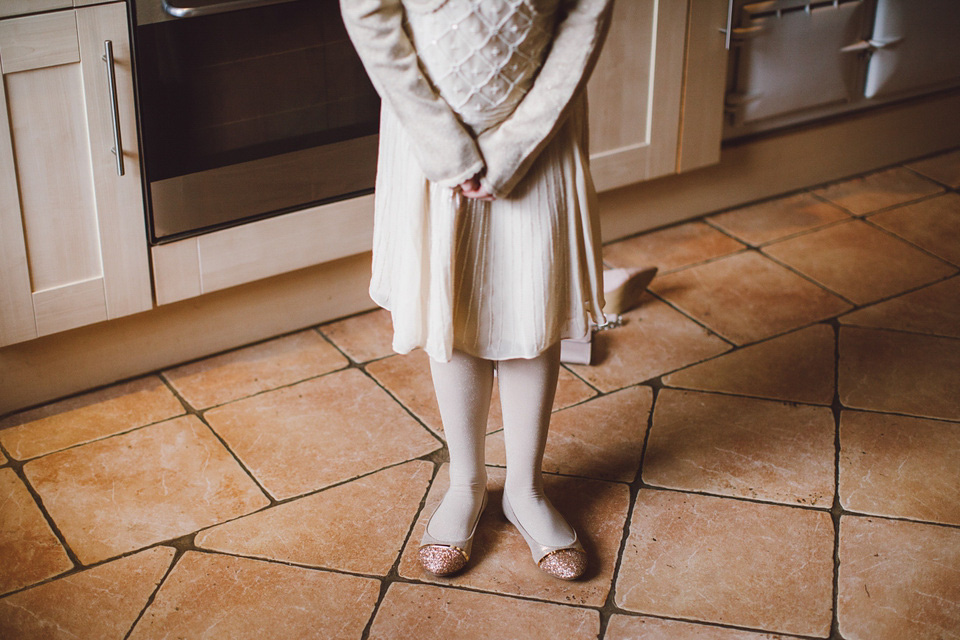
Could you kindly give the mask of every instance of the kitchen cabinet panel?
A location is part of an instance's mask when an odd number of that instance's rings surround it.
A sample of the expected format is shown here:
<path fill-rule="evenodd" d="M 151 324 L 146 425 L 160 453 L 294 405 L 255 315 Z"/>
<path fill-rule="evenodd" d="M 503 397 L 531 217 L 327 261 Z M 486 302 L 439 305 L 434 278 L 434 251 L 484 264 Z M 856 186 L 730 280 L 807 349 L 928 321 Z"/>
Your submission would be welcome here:
<path fill-rule="evenodd" d="M 71 7 L 73 4 L 72 0 L 3 0 L 0 3 L 0 17 L 6 17 L 22 15 Z"/>
<path fill-rule="evenodd" d="M 79 52 L 76 19 L 72 12 L 60 12 L 27 18 L 5 21 L 0 24 L 0 65 L 4 75 L 16 72 L 72 63 L 79 62 Z"/>
<path fill-rule="evenodd" d="M 3 100 L 5 107 L 0 114 L 0 240 L 3 250 L 0 290 L 0 346 L 144 310 L 152 306 L 138 162 L 131 70 L 125 4 L 118 3 L 0 21 L 0 66 L 3 72 Z M 119 176 L 114 147 L 114 114 L 104 41 L 112 41 L 124 174 Z"/>
<path fill-rule="evenodd" d="M 725 29 L 727 20 L 728 0 L 698 0 L 695 11 L 691 6 L 687 30 L 680 132 L 677 168 L 678 173 L 719 163 L 724 116 L 723 105 L 726 88 L 726 76 L 728 52 L 725 47 Z"/>
<path fill-rule="evenodd" d="M 591 168 L 598 190 L 605 190 L 676 172 L 688 3 L 664 0 L 632 0 L 616 3 L 608 37 L 588 86 L 590 101 Z"/>

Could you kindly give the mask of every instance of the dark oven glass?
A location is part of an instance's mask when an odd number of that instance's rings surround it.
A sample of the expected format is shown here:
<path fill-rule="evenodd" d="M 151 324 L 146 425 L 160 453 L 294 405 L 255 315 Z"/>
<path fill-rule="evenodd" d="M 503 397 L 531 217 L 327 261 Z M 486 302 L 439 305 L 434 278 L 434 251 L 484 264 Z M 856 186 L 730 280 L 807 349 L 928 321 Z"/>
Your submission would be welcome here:
<path fill-rule="evenodd" d="M 162 242 L 371 190 L 374 184 L 379 101 L 346 35 L 336 0 L 301 0 L 195 17 L 173 18 L 162 12 L 160 0 L 137 0 L 136 52 L 145 176 L 149 195 L 153 241 Z"/>

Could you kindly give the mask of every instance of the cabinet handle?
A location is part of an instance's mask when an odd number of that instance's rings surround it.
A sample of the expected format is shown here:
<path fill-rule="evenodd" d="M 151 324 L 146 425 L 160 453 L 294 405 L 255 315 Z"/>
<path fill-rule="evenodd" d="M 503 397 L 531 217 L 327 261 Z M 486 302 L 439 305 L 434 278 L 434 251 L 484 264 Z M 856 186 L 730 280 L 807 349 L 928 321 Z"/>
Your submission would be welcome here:
<path fill-rule="evenodd" d="M 115 154 L 117 162 L 117 171 L 119 176 L 123 176 L 125 172 L 124 167 L 119 116 L 113 48 L 111 39 L 104 42 L 104 48 L 105 52 L 102 58 L 106 63 L 107 75 L 113 130 L 114 146 L 110 151 Z"/>
<path fill-rule="evenodd" d="M 288 2 L 292 0 L 228 0 L 224 1 L 204 0 L 192 0 L 185 5 L 181 0 L 162 0 L 163 8 L 169 15 L 181 18 L 195 17 L 251 8 L 255 8 Z"/>
<path fill-rule="evenodd" d="M 728 0 L 726 23 L 726 27 L 719 30 L 725 34 L 725 49 L 729 51 L 731 49 L 733 30 L 734 6 L 734 0 Z"/>

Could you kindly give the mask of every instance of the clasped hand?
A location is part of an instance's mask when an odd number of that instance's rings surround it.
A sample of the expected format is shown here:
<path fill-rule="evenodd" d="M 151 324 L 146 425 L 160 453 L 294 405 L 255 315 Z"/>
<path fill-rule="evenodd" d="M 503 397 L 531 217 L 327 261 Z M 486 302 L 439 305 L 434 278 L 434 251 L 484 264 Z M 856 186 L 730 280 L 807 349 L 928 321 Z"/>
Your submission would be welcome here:
<path fill-rule="evenodd" d="M 480 183 L 479 175 L 472 177 L 460 184 L 458 188 L 464 197 L 486 201 L 492 201 L 496 198 Z"/>

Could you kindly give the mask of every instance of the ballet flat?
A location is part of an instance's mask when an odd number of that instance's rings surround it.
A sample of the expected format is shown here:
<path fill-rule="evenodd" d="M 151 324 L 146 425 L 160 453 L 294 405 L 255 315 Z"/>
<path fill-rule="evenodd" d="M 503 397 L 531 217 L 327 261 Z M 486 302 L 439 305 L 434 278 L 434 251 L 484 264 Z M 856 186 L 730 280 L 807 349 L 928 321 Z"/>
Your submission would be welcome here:
<path fill-rule="evenodd" d="M 554 577 L 565 580 L 574 580 L 582 576 L 586 568 L 587 562 L 587 556 L 574 530 L 574 539 L 571 544 L 551 547 L 539 543 L 529 535 L 519 522 L 504 492 L 502 503 L 503 512 L 508 521 L 516 527 L 527 543 L 534 561 L 541 570 Z"/>
<path fill-rule="evenodd" d="M 420 563 L 425 571 L 438 576 L 448 576 L 461 570 L 467 563 L 470 557 L 474 535 L 481 516 L 487 505 L 487 493 L 484 489 L 481 507 L 473 524 L 469 537 L 465 540 L 451 541 L 438 540 L 429 534 L 429 519 L 423 534 L 418 553 Z"/>

